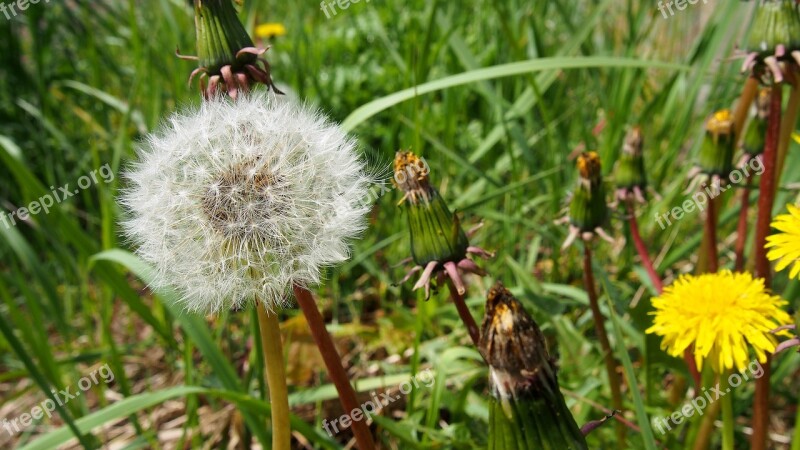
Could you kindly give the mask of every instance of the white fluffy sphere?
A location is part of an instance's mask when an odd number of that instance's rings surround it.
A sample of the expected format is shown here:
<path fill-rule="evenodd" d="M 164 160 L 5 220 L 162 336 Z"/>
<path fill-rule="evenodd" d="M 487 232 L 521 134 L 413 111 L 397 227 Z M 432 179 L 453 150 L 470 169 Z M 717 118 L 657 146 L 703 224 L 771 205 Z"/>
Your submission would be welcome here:
<path fill-rule="evenodd" d="M 223 98 L 207 101 L 194 110 L 176 114 L 138 147 L 138 160 L 125 175 L 130 184 L 120 198 L 129 215 L 122 225 L 137 249 L 137 254 L 157 269 L 153 288 L 175 287 L 187 310 L 208 313 L 239 307 L 257 298 L 270 309 L 284 305 L 293 285 L 308 286 L 318 284 L 322 268 L 347 260 L 350 240 L 363 231 L 369 206 L 368 189 L 372 180 L 356 150 L 355 141 L 315 110 L 271 94 L 255 92 L 233 101 Z"/>

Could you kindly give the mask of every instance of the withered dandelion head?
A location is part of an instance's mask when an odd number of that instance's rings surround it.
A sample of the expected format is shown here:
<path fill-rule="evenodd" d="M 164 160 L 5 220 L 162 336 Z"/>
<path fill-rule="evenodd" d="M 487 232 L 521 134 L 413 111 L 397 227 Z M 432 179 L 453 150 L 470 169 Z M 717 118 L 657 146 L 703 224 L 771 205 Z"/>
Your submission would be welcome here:
<path fill-rule="evenodd" d="M 350 241 L 364 229 L 368 205 L 362 203 L 372 179 L 366 172 L 353 140 L 319 113 L 288 100 L 266 93 L 253 92 L 234 101 L 219 97 L 203 103 L 197 110 L 174 115 L 159 131 L 148 136 L 138 150 L 139 159 L 127 174 L 130 185 L 121 197 L 130 217 L 123 224 L 139 255 L 156 268 L 155 287 L 175 287 L 188 310 L 210 312 L 240 307 L 257 297 L 270 309 L 281 305 L 293 285 L 310 286 L 319 282 L 323 268 L 347 259 Z"/>

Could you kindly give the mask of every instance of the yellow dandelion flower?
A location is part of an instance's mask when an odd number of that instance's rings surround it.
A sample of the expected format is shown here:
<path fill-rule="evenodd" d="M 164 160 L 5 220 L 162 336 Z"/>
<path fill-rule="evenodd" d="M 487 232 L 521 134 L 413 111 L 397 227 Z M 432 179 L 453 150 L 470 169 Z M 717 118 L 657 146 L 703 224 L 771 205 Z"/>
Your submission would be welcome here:
<path fill-rule="evenodd" d="M 652 302 L 657 311 L 650 313 L 655 316 L 654 325 L 645 331 L 663 337 L 661 347 L 673 356 L 680 356 L 693 344 L 697 366 L 700 370 L 707 359 L 717 373 L 734 368 L 742 371 L 749 362 L 749 347 L 753 348 L 760 362 L 765 362 L 766 354 L 774 351 L 778 342 L 770 332 L 778 326 L 790 323 L 790 316 L 780 308 L 788 303 L 779 297 L 770 294 L 765 288 L 763 279 L 754 279 L 750 273 L 734 273 L 728 270 L 717 273 L 697 276 L 683 275 Z"/>
<path fill-rule="evenodd" d="M 265 23 L 258 25 L 255 29 L 255 33 L 256 37 L 261 38 L 269 38 L 277 36 L 282 36 L 287 34 L 287 31 L 284 25 L 280 23 Z"/>
<path fill-rule="evenodd" d="M 772 261 L 778 261 L 776 265 L 776 270 L 780 271 L 785 269 L 793 263 L 790 273 L 790 278 L 797 278 L 800 273 L 800 208 L 790 204 L 787 207 L 789 214 L 778 215 L 770 225 L 781 232 L 768 237 L 765 247 L 770 249 L 766 257 Z"/>

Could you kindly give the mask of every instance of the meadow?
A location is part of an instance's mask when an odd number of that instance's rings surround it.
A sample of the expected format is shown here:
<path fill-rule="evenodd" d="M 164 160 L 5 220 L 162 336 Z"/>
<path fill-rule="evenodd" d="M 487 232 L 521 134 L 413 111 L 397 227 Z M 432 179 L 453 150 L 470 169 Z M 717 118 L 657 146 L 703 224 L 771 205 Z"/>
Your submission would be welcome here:
<path fill-rule="evenodd" d="M 525 0 L 423 1 L 370 0 L 332 9 L 328 3 L 241 0 L 238 16 L 258 46 L 266 46 L 273 80 L 287 96 L 321 109 L 356 139 L 371 168 L 388 180 L 396 151 L 410 149 L 425 159 L 432 182 L 466 230 L 482 224 L 469 241 L 495 254 L 478 263 L 489 275 L 467 277 L 466 305 L 480 325 L 489 288 L 500 279 L 540 327 L 558 367 L 558 384 L 579 427 L 612 413 L 612 392 L 584 278 L 583 242 L 562 248 L 570 229 L 563 223 L 580 176 L 575 160 L 582 151 L 598 152 L 610 204 L 624 140 L 633 127 L 640 126 L 647 183 L 646 202 L 637 206 L 638 230 L 664 286 L 709 267 L 704 231 L 706 211 L 686 206 L 696 191 L 690 185 L 710 114 L 739 102 L 747 77 L 741 73 L 745 42 L 757 2 L 700 2 L 666 17 L 655 2 L 617 1 L 530 2 Z M 197 83 L 186 84 L 196 64 L 176 57 L 196 53 L 193 10 L 185 0 L 68 0 L 35 3 L 0 21 L 0 419 L 0 448 L 39 449 L 70 448 L 270 448 L 270 405 L 266 393 L 254 308 L 205 315 L 186 312 L 172 292 L 149 289 L 153 274 L 119 224 L 127 214 L 119 201 L 137 145 L 174 112 L 201 104 Z M 326 271 L 314 294 L 361 402 L 384 402 L 380 412 L 371 416 L 371 430 L 381 449 L 486 449 L 490 436 L 489 370 L 444 286 L 426 296 L 402 279 L 411 266 L 408 224 L 400 190 L 388 184 L 373 190 L 367 228 L 354 244 L 349 260 Z M 603 228 L 614 242 L 592 239 L 594 279 L 621 386 L 622 411 L 586 436 L 588 449 L 690 449 L 698 434 L 709 435 L 703 448 L 751 448 L 758 363 L 747 367 L 730 395 L 734 447 L 724 441 L 718 407 L 698 407 L 691 371 L 680 357 L 670 356 L 650 329 L 658 290 L 635 247 L 626 209 L 617 205 Z M 301 310 L 293 306 L 280 311 L 294 448 L 356 448 L 323 361 Z M 800 354 L 789 349 L 771 358 L 766 448 L 800 450 Z M 735 269 L 737 241 L 745 242 L 744 265 L 753 269 L 759 183 L 734 183 L 716 198 L 718 269 Z M 800 155 L 797 137 L 791 139 L 775 194 L 773 217 L 798 201 Z M 776 270 L 770 288 L 788 302 L 784 310 L 794 317 L 800 282 Z M 751 194 L 744 237 L 739 231 L 742 191 Z"/>

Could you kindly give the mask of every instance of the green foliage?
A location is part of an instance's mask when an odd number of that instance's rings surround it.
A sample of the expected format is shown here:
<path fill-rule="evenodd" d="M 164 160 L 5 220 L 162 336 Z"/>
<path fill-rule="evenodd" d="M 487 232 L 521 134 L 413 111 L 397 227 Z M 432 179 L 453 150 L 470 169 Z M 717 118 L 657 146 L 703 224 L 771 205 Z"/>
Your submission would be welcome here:
<path fill-rule="evenodd" d="M 615 166 L 627 126 L 641 124 L 648 183 L 659 195 L 641 210 L 640 228 L 652 253 L 662 255 L 658 269 L 668 277 L 688 269 L 701 236 L 700 215 L 690 216 L 662 231 L 652 217 L 683 202 L 686 176 L 703 137 L 702 120 L 713 110 L 730 106 L 743 85 L 738 62 L 729 59 L 748 22 L 750 3 L 720 2 L 687 10 L 665 21 L 652 3 L 628 1 L 533 2 L 525 0 L 358 2 L 328 19 L 316 3 L 243 0 L 240 15 L 249 32 L 260 22 L 282 22 L 289 34 L 266 42 L 273 78 L 283 91 L 319 106 L 359 137 L 366 154 L 379 165 L 387 165 L 397 149 L 409 147 L 425 156 L 440 190 L 467 229 L 483 220 L 485 226 L 470 240 L 498 255 L 482 265 L 520 298 L 558 350 L 560 384 L 578 424 L 602 418 L 611 400 L 581 281 L 580 254 L 559 249 L 568 231 L 553 221 L 564 216 L 577 175 L 569 155 L 579 146 L 598 151 L 607 173 Z M 116 194 L 125 187 L 124 166 L 134 158 L 135 143 L 171 112 L 201 101 L 196 87 L 186 87 L 193 64 L 174 57 L 175 49 L 194 54 L 193 9 L 181 0 L 75 0 L 67 2 L 40 2 L 8 20 L 0 14 L 0 211 L 6 215 L 108 164 L 116 177 L 108 183 L 101 182 L 12 227 L 0 227 L 0 382 L 32 380 L 24 394 L 43 401 L 50 389 L 73 385 L 95 366 L 108 363 L 116 375 L 115 384 L 93 386 L 94 404 L 84 395 L 64 405 L 60 429 L 42 437 L 28 430 L 15 437 L 22 448 L 51 448 L 71 436 L 71 429 L 86 433 L 125 416 L 140 436 L 138 446 L 158 448 L 157 430 L 147 427 L 146 414 L 171 399 L 186 399 L 185 446 L 194 448 L 203 442 L 187 431 L 198 426 L 201 406 L 237 405 L 250 432 L 246 438 L 267 442 L 269 406 L 263 399 L 262 374 L 246 350 L 250 315 L 232 312 L 208 321 L 173 308 L 168 293 L 147 291 L 147 272 L 119 236 Z M 404 274 L 393 266 L 410 254 L 406 222 L 394 192 L 377 200 L 370 229 L 356 246 L 351 262 L 331 271 L 318 297 L 333 316 L 333 331 L 360 349 L 347 355 L 361 392 L 392 386 L 429 365 L 438 374 L 433 388 L 417 387 L 404 399 L 404 414 L 376 417 L 381 440 L 398 448 L 485 448 L 490 409 L 485 370 L 475 350 L 464 346 L 468 339 L 452 303 L 441 292 L 426 303 L 411 292 L 411 284 L 394 285 Z M 615 442 L 613 427 L 603 426 L 587 437 L 589 448 L 655 448 L 654 440 L 682 449 L 685 424 L 666 436 L 653 436 L 646 416 L 664 416 L 683 405 L 673 404 L 660 384 L 666 371 L 686 376 L 682 363 L 666 356 L 643 330 L 648 327 L 649 293 L 630 244 L 619 252 L 599 243 L 595 258 L 608 271 L 606 317 L 613 317 L 612 343 L 625 369 L 628 411 L 623 414 L 643 431 L 628 433 L 628 443 Z M 321 406 L 335 395 L 323 376 L 322 387 L 292 386 L 292 402 L 310 414 L 292 421 L 294 429 L 316 448 L 341 448 L 319 425 L 328 416 Z M 772 384 L 780 405 L 797 404 L 798 394 L 791 381 L 800 366 L 800 356 L 790 355 L 776 362 Z M 130 375 L 131 363 L 158 350 L 160 370 L 181 376 L 180 386 L 153 386 L 155 377 Z M 467 302 L 477 317 L 482 313 L 486 280 L 470 279 Z M 739 204 L 731 201 L 720 216 L 721 237 L 734 232 Z M 784 183 L 798 182 L 800 159 L 794 145 L 786 163 Z M 736 390 L 735 414 L 748 416 L 752 385 Z M 612 216 L 609 234 L 624 236 L 624 222 Z M 781 190 L 775 208 L 795 199 L 792 192 Z M 109 389 L 126 398 L 112 402 Z M 99 435 L 82 438 L 88 448 Z M 778 276 L 777 287 L 789 285 Z"/>

